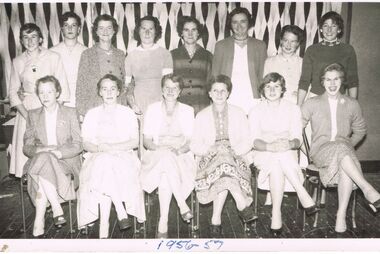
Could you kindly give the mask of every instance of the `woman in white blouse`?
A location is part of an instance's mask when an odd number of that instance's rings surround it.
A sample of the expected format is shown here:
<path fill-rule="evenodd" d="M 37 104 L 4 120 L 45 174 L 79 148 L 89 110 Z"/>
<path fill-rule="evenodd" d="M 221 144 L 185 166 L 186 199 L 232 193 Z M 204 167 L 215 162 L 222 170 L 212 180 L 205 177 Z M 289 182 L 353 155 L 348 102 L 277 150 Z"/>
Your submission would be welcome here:
<path fill-rule="evenodd" d="M 147 150 L 144 154 L 142 162 L 142 171 L 140 177 L 143 189 L 149 193 L 158 187 L 160 208 L 160 215 L 157 238 L 166 238 L 168 230 L 168 218 L 170 202 L 173 194 L 177 202 L 183 220 L 187 222 L 194 217 L 185 201 L 194 187 L 194 183 L 196 167 L 194 156 L 189 149 L 189 141 L 192 135 L 193 124 L 194 120 L 194 109 L 188 105 L 180 103 L 177 100 L 183 87 L 183 79 L 179 76 L 170 74 L 163 77 L 161 83 L 163 100 L 152 104 L 148 106 L 144 120 L 144 144 Z"/>
<path fill-rule="evenodd" d="M 269 190 L 272 198 L 272 212 L 271 231 L 275 237 L 280 235 L 282 226 L 281 211 L 281 206 L 284 190 L 295 189 L 302 205 L 305 209 L 307 214 L 310 215 L 318 211 L 313 200 L 302 185 L 303 177 L 300 166 L 297 161 L 297 155 L 296 151 L 300 146 L 300 141 L 302 137 L 302 132 L 301 113 L 298 106 L 288 101 L 283 99 L 285 88 L 285 80 L 279 73 L 270 73 L 265 76 L 262 84 L 259 89 L 263 97 L 262 101 L 252 109 L 249 115 L 249 121 L 254 151 L 253 154 L 253 161 L 255 165 L 259 170 L 258 183 L 258 187 L 261 189 Z"/>
<path fill-rule="evenodd" d="M 145 215 L 143 195 L 138 176 L 140 172 L 140 163 L 134 150 L 133 149 L 137 148 L 139 139 L 137 118 L 131 109 L 117 103 L 117 99 L 120 94 L 122 86 L 122 81 L 115 76 L 107 73 L 97 84 L 98 93 L 103 100 L 101 105 L 88 111 L 83 121 L 82 130 L 83 148 L 87 151 L 82 169 L 80 173 L 80 187 L 78 193 L 78 227 L 82 228 L 99 218 L 98 205 L 100 205 L 100 223 L 99 238 L 108 238 L 109 220 L 111 203 L 114 204 L 117 215 L 120 230 L 124 230 L 130 228 L 133 222 L 127 214 L 130 214 L 138 218 L 139 223 L 145 221 Z"/>

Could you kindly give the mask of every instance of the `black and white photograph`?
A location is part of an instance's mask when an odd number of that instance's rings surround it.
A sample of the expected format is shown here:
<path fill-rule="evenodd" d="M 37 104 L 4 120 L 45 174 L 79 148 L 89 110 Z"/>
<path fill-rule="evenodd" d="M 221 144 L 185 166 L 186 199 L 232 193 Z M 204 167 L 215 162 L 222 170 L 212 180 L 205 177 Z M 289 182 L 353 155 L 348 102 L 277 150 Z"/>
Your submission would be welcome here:
<path fill-rule="evenodd" d="M 235 1 L 229 2 L 185 1 L 115 1 L 10 1 L 0 1 L 0 251 L 49 251 L 144 252 L 266 251 L 380 251 L 380 87 L 377 83 L 380 79 L 380 2 L 311 2 Z"/>

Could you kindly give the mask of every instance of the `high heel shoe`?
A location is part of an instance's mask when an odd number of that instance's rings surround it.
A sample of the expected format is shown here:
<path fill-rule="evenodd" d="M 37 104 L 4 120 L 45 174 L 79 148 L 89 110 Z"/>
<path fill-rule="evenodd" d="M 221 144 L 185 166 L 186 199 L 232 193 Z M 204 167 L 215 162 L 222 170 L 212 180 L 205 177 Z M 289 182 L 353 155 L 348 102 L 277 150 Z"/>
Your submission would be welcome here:
<path fill-rule="evenodd" d="M 311 206 L 306 208 L 304 208 L 307 216 L 313 215 L 314 214 L 319 211 L 320 211 L 320 208 L 315 205 Z"/>
<path fill-rule="evenodd" d="M 257 215 L 250 206 L 249 206 L 245 208 L 241 211 L 239 211 L 239 215 L 243 220 L 244 224 L 245 223 L 258 219 L 258 217 Z"/>
<path fill-rule="evenodd" d="M 379 199 L 373 203 L 368 202 L 370 203 L 368 203 L 370 207 L 373 211 L 375 213 L 377 213 L 380 209 L 380 199 Z"/>
<path fill-rule="evenodd" d="M 210 224 L 210 237 L 213 238 L 220 238 L 222 234 L 222 226 L 220 225 L 216 225 Z"/>
<path fill-rule="evenodd" d="M 183 220 L 184 221 L 188 223 L 190 223 L 190 221 L 193 217 L 193 215 L 191 211 L 190 210 L 182 214 L 181 215 L 181 216 Z"/>
<path fill-rule="evenodd" d="M 278 229 L 272 229 L 271 227 L 270 231 L 273 238 L 277 238 L 281 237 L 282 231 L 282 227 Z"/>
<path fill-rule="evenodd" d="M 125 218 L 121 220 L 118 220 L 118 223 L 120 230 L 125 230 L 131 228 L 133 223 L 132 224 L 132 220 L 129 216 L 128 218 Z"/>
<path fill-rule="evenodd" d="M 55 226 L 58 228 L 62 228 L 63 225 L 66 224 L 66 220 L 63 215 L 59 215 L 61 216 L 57 216 L 53 218 Z"/>
<path fill-rule="evenodd" d="M 167 239 L 168 237 L 168 232 L 161 232 L 157 231 L 157 232 L 156 238 L 159 239 Z"/>

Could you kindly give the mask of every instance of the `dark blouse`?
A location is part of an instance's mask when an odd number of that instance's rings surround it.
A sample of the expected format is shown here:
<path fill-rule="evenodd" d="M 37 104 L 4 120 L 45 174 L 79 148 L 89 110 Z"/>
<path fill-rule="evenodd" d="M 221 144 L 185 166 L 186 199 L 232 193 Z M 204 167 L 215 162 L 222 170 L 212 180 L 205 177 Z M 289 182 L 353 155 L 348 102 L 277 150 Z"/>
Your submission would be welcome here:
<path fill-rule="evenodd" d="M 196 114 L 198 112 L 210 104 L 210 100 L 207 92 L 206 85 L 211 76 L 212 60 L 212 54 L 201 46 L 197 44 L 197 49 L 192 59 L 190 57 L 186 49 L 183 45 L 178 48 L 171 51 L 172 56 L 173 60 L 173 70 L 174 74 L 179 75 L 184 79 L 184 88 L 179 98 L 180 102 L 193 106 Z"/>

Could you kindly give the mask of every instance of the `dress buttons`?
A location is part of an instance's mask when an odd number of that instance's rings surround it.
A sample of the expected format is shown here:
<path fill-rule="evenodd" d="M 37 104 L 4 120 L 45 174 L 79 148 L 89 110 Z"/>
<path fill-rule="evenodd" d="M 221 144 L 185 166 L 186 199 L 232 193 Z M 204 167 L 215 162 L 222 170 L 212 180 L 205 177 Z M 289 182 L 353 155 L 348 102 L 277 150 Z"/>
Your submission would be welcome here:
<path fill-rule="evenodd" d="M 109 71 L 110 74 L 112 74 L 112 71 Z"/>
<path fill-rule="evenodd" d="M 110 63 L 110 60 L 107 60 L 108 63 Z"/>

